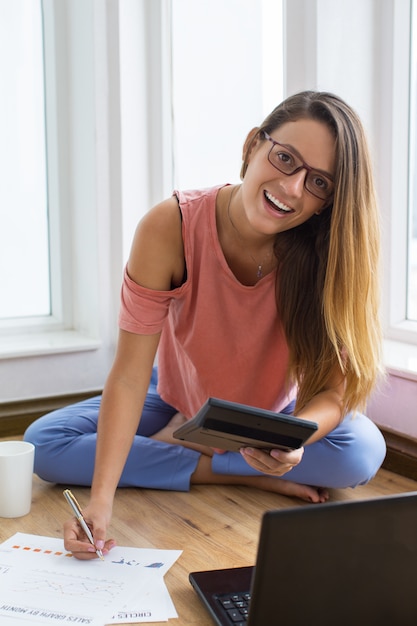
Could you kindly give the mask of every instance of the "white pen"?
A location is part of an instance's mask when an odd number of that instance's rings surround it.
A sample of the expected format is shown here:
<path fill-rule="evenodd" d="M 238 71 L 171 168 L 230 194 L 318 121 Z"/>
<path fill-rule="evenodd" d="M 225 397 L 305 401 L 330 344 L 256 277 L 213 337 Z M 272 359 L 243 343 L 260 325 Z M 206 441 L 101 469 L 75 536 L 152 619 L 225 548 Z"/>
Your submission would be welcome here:
<path fill-rule="evenodd" d="M 95 546 L 93 537 L 91 532 L 84 518 L 80 507 L 76 499 L 70 490 L 66 489 L 63 493 L 67 501 L 71 507 L 77 520 L 84 531 L 87 537 L 90 542 L 96 549 L 96 554 L 102 561 L 104 558 L 101 550 L 98 550 Z"/>

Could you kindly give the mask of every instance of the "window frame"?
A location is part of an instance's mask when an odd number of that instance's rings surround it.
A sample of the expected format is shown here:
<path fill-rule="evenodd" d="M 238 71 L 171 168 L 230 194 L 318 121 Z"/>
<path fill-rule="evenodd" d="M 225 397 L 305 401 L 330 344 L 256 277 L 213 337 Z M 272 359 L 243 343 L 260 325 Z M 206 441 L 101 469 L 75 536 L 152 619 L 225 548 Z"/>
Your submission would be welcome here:
<path fill-rule="evenodd" d="M 380 135 L 376 148 L 381 156 L 377 159 L 379 200 L 382 212 L 382 309 L 384 336 L 383 351 L 384 364 L 388 373 L 412 381 L 417 381 L 417 322 L 407 319 L 409 200 L 410 113 L 410 73 L 411 9 L 414 0 L 393 0 L 382 5 L 383 17 L 380 35 L 380 67 L 387 68 L 382 74 L 379 96 L 381 103 L 386 94 L 391 94 L 380 114 Z"/>

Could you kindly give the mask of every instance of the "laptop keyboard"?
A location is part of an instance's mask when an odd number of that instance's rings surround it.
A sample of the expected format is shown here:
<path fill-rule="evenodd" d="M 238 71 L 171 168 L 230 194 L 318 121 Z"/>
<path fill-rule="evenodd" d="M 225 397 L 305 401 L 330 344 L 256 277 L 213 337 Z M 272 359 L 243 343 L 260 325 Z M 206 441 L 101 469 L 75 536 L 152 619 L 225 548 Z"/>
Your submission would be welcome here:
<path fill-rule="evenodd" d="M 235 626 L 246 626 L 247 622 L 250 599 L 250 592 L 242 592 L 240 593 L 226 594 L 218 595 L 217 599 L 224 610 L 229 620 L 229 624 Z"/>

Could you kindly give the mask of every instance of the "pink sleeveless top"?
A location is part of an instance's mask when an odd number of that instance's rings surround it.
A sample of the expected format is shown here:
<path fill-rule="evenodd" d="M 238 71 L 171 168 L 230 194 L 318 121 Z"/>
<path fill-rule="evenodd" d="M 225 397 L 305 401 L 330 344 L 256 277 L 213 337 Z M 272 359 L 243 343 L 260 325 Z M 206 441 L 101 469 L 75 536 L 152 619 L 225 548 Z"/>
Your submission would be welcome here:
<path fill-rule="evenodd" d="M 288 360 L 288 348 L 277 314 L 275 298 L 275 272 L 268 274 L 253 286 L 245 286 L 236 279 L 225 259 L 217 236 L 215 204 L 219 187 L 204 190 L 176 192 L 182 216 L 182 227 L 187 275 L 186 280 L 180 287 L 167 292 L 150 290 L 133 282 L 125 271 L 122 288 L 119 321 L 120 328 L 136 334 L 153 334 L 162 331 L 158 352 L 158 390 L 162 398 L 188 418 L 192 417 L 210 396 L 277 411 L 283 409 L 295 396 L 295 389 L 287 389 L 285 379 Z"/>

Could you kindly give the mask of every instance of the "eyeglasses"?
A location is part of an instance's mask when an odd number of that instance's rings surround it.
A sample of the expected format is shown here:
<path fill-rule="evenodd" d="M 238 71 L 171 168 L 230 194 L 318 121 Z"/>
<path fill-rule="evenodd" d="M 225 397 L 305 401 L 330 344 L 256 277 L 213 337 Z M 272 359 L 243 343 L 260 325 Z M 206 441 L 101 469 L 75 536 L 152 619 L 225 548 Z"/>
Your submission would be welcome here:
<path fill-rule="evenodd" d="M 273 144 L 268 154 L 268 160 L 277 170 L 286 175 L 290 176 L 305 168 L 307 172 L 304 182 L 305 189 L 318 198 L 324 200 L 328 200 L 332 195 L 334 191 L 334 182 L 328 175 L 321 171 L 312 168 L 308 165 L 299 157 L 294 154 L 285 146 L 276 141 L 266 132 L 262 131 L 265 138 Z"/>

